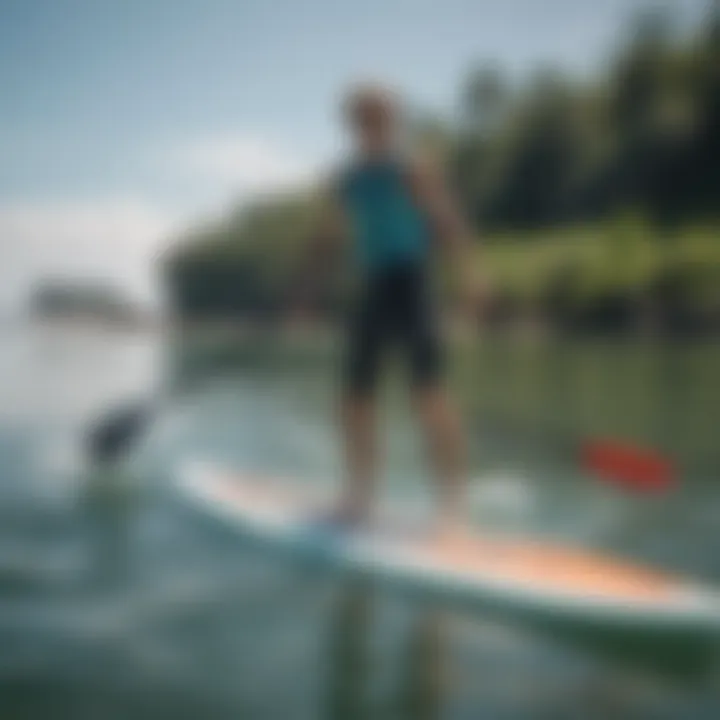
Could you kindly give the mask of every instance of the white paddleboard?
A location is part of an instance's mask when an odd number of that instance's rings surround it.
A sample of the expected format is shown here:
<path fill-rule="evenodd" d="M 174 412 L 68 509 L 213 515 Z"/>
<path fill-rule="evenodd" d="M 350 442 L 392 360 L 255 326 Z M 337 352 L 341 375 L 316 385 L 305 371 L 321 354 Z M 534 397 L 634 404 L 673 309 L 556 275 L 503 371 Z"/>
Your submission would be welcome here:
<path fill-rule="evenodd" d="M 429 532 L 391 521 L 361 529 L 343 529 L 321 522 L 320 505 L 288 482 L 202 465 L 194 465 L 179 472 L 178 485 L 184 498 L 197 508 L 258 543 L 408 588 L 450 600 L 473 601 L 554 617 L 641 631 L 696 631 L 720 633 L 720 592 L 714 588 L 596 552 L 519 537 L 475 535 L 455 541 L 441 540 Z"/>

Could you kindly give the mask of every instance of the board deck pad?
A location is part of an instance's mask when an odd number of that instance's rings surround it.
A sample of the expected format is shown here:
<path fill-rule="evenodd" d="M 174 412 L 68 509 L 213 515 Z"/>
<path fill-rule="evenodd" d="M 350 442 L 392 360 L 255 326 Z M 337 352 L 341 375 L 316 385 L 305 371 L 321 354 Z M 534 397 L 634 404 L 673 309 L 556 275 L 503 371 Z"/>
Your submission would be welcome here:
<path fill-rule="evenodd" d="M 523 537 L 469 533 L 461 538 L 445 539 L 418 523 L 385 519 L 354 530 L 324 521 L 321 503 L 291 482 L 204 465 L 193 465 L 180 473 L 179 487 L 187 499 L 250 538 L 312 558 L 326 560 L 342 569 L 359 571 L 420 591 L 428 591 L 453 599 L 495 601 L 505 605 L 564 616 L 647 629 L 706 629 L 720 632 L 720 594 L 716 589 L 604 554 Z"/>

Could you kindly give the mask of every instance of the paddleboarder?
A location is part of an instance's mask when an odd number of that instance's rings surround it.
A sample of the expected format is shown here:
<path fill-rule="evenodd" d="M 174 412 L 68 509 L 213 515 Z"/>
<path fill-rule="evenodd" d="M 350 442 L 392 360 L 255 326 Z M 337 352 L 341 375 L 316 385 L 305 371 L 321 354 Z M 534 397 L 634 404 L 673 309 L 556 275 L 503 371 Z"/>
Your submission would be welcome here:
<path fill-rule="evenodd" d="M 337 513 L 343 522 L 362 522 L 371 513 L 376 482 L 378 447 L 375 422 L 377 384 L 386 350 L 394 346 L 402 353 L 411 378 L 413 407 L 421 426 L 437 481 L 438 517 L 441 530 L 452 532 L 462 526 L 466 473 L 466 444 L 458 412 L 444 382 L 443 350 L 430 277 L 441 249 L 461 272 L 461 286 L 475 295 L 468 248 L 469 233 L 439 173 L 427 163 L 408 157 L 401 150 L 401 114 L 399 100 L 390 90 L 379 85 L 367 84 L 352 88 L 342 104 L 342 117 L 352 139 L 352 160 L 335 173 L 326 190 L 323 214 L 315 238 L 315 257 L 324 257 L 346 240 L 351 244 L 354 261 L 359 266 L 360 286 L 348 325 L 346 355 L 343 368 L 342 421 L 348 475 Z"/>

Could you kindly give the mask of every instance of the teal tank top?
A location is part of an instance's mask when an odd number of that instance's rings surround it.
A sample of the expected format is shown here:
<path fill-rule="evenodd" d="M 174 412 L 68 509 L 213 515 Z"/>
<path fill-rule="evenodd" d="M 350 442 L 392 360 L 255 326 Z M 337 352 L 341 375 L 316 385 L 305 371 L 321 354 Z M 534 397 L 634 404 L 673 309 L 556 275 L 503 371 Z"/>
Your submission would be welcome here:
<path fill-rule="evenodd" d="M 407 264 L 416 264 L 424 262 L 428 252 L 430 235 L 427 220 L 412 195 L 405 165 L 397 158 L 354 165 L 341 176 L 340 185 L 341 201 L 349 218 L 357 255 L 364 268 L 371 271 Z"/>

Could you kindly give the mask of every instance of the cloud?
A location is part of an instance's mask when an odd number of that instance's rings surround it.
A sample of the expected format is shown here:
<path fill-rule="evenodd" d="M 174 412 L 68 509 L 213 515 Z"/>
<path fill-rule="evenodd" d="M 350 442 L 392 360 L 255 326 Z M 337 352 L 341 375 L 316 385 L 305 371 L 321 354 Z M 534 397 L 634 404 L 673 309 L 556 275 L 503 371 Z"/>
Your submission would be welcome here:
<path fill-rule="evenodd" d="M 238 133 L 195 140 L 179 145 L 172 154 L 179 169 L 207 182 L 211 182 L 224 192 L 231 192 L 240 199 L 266 192 L 291 188 L 310 181 L 315 175 L 317 168 L 315 164 L 263 137 L 250 134 Z"/>
<path fill-rule="evenodd" d="M 153 261 L 176 226 L 174 218 L 146 201 L 131 199 L 107 199 L 103 200 L 25 200 L 0 202 L 0 307 L 15 306 L 26 294 L 28 286 L 43 276 L 66 276 L 76 278 L 98 278 L 121 285 L 146 298 L 154 297 Z"/>

